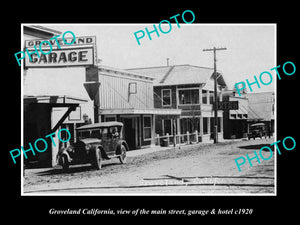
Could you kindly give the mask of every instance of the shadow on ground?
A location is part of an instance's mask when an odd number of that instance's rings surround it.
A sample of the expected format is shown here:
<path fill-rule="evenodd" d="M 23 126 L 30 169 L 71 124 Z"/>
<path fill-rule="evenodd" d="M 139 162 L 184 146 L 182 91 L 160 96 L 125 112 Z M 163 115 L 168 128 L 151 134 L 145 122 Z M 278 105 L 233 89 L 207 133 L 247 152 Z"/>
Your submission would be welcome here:
<path fill-rule="evenodd" d="M 258 144 L 254 145 L 249 145 L 243 146 L 239 146 L 237 147 L 241 149 L 252 150 L 256 150 L 261 149 L 261 148 L 266 146 L 273 150 L 274 152 L 274 146 L 272 146 L 264 144 Z M 269 151 L 268 148 L 264 148 L 262 151 Z"/>
<path fill-rule="evenodd" d="M 36 173 L 36 175 L 41 176 L 53 175 L 62 174 L 71 174 L 83 172 L 90 171 L 97 171 L 95 170 L 97 169 L 89 164 L 85 164 L 87 165 L 82 165 L 70 166 L 69 169 L 65 170 L 64 170 L 61 168 L 52 168 L 48 170 Z M 112 166 L 120 163 L 111 163 L 109 164 L 104 164 L 102 165 L 102 169 L 106 167 Z"/>

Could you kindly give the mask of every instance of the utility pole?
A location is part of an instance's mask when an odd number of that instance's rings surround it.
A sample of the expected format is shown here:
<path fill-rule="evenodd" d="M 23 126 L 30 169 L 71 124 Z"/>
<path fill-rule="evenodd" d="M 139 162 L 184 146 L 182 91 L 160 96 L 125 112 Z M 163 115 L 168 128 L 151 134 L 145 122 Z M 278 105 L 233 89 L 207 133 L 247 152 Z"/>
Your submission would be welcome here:
<path fill-rule="evenodd" d="M 219 50 L 227 50 L 227 48 L 218 48 L 214 47 L 213 49 L 203 49 L 203 51 L 213 51 L 214 53 L 214 143 L 218 143 L 218 124 L 217 111 L 218 113 L 217 104 L 218 106 L 217 101 L 217 76 L 216 59 L 216 51 Z"/>

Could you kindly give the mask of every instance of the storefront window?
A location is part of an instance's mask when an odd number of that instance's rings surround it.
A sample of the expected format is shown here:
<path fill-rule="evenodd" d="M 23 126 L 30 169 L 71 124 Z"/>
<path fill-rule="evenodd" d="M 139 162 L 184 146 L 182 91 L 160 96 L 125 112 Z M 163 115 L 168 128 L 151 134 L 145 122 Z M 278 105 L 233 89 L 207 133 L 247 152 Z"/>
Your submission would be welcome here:
<path fill-rule="evenodd" d="M 151 124 L 152 126 L 151 121 L 151 116 L 144 116 L 143 119 L 144 128 L 143 126 L 144 134 L 144 140 L 149 139 L 151 139 L 151 129 L 152 131 L 151 126 L 152 128 Z"/>
<path fill-rule="evenodd" d="M 179 93 L 179 104 L 183 105 L 186 104 L 199 104 L 199 90 L 197 89 L 192 89 L 188 90 L 179 90 L 178 95 Z"/>

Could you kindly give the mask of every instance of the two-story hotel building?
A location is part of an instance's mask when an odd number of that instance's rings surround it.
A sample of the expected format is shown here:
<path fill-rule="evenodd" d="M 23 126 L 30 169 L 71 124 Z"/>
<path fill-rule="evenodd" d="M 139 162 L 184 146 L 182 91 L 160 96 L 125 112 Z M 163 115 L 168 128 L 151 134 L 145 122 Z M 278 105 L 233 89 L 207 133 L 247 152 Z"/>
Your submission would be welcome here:
<path fill-rule="evenodd" d="M 189 65 L 174 65 L 170 66 L 152 67 L 128 69 L 130 71 L 150 76 L 155 78 L 154 83 L 154 107 L 164 109 L 181 109 L 181 116 L 176 118 L 166 115 L 157 116 L 155 121 L 156 133 L 160 135 L 171 134 L 183 134 L 187 132 L 191 133 L 196 131 L 198 131 L 202 141 L 208 141 L 213 138 L 214 114 L 213 110 L 214 94 L 214 83 L 213 68 L 204 67 Z M 221 94 L 221 90 L 226 88 L 226 84 L 221 73 L 217 73 L 218 99 L 222 102 Z M 223 114 L 220 109 L 218 112 L 218 136 L 219 140 L 223 139 Z"/>

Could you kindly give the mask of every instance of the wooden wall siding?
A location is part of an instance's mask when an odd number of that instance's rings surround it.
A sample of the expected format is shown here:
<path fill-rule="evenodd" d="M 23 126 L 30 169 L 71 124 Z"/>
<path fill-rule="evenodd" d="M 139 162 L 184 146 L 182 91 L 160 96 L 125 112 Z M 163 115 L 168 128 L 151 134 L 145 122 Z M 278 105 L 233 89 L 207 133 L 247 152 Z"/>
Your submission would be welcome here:
<path fill-rule="evenodd" d="M 104 75 L 100 73 L 99 76 L 99 81 L 101 84 L 99 92 L 100 104 L 100 108 L 105 109 L 114 109 L 129 108 L 144 109 L 153 108 L 153 86 L 151 82 L 128 78 L 129 77 L 112 76 L 108 75 Z M 137 82 L 137 94 L 129 94 L 129 83 L 134 83 L 132 82 Z"/>

